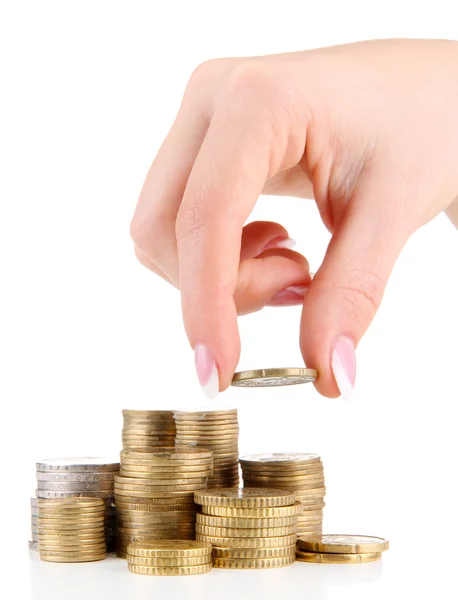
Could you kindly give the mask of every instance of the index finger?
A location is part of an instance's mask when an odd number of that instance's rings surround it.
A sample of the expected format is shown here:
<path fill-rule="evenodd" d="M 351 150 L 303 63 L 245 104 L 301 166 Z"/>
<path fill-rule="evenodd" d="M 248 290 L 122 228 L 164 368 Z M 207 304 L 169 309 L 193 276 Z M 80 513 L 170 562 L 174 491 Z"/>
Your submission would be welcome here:
<path fill-rule="evenodd" d="M 177 218 L 176 229 L 179 265 L 179 283 L 182 294 L 182 305 L 184 324 L 191 346 L 195 349 L 196 367 L 199 381 L 209 397 L 215 397 L 219 390 L 225 389 L 230 383 L 239 358 L 240 348 L 234 293 L 236 288 L 240 257 L 242 230 L 244 223 L 250 214 L 269 176 L 271 144 L 267 130 L 254 121 L 247 123 L 247 119 L 216 113 L 214 117 L 193 167 Z"/>

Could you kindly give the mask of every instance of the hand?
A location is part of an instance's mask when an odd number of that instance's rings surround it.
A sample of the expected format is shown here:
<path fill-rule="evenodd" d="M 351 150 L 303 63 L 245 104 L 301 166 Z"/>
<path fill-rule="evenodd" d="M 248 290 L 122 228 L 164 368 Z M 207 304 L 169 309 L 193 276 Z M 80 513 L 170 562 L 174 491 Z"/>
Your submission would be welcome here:
<path fill-rule="evenodd" d="M 458 42 L 387 40 L 268 57 L 214 60 L 200 66 L 190 79 L 179 113 L 148 174 L 132 222 L 132 235 L 140 262 L 181 290 L 184 324 L 195 355 L 199 380 L 211 397 L 229 385 L 241 352 L 236 316 L 268 305 L 303 304 L 300 347 L 306 364 L 318 369 L 317 390 L 328 397 L 352 391 L 356 372 L 355 348 L 377 312 L 391 270 L 408 237 L 418 228 L 452 205 L 458 194 Z M 243 227 L 261 193 L 315 198 L 322 219 L 332 236 L 323 264 L 311 282 L 306 259 L 292 250 L 287 231 L 278 224 L 257 222 Z"/>

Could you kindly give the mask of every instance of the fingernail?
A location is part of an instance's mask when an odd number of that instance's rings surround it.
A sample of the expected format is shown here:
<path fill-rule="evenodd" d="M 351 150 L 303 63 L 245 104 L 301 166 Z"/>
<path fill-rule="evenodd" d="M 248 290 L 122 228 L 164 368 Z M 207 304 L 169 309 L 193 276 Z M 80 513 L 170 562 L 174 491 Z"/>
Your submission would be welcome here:
<path fill-rule="evenodd" d="M 281 237 L 277 237 L 270 241 L 263 250 L 264 251 L 268 249 L 275 248 L 282 248 L 291 249 L 296 245 L 296 241 L 294 239 L 290 238 Z"/>
<path fill-rule="evenodd" d="M 213 399 L 219 394 L 219 379 L 217 367 L 213 353 L 203 344 L 197 344 L 195 347 L 195 364 L 199 382 L 204 392 L 208 398 Z"/>
<path fill-rule="evenodd" d="M 342 398 L 346 400 L 350 399 L 354 389 L 356 374 L 356 363 L 355 346 L 353 340 L 346 336 L 338 336 L 334 342 L 331 353 L 331 366 L 334 377 Z"/>
<path fill-rule="evenodd" d="M 301 304 L 306 293 L 309 287 L 306 286 L 290 286 L 279 292 L 272 297 L 267 304 L 267 306 L 292 306 L 296 305 Z"/>

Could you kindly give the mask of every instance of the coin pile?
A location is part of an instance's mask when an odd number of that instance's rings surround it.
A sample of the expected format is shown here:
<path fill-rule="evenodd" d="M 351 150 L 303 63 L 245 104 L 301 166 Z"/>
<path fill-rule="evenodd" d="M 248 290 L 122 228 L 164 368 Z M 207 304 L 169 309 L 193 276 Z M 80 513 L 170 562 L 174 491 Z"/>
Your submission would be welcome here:
<path fill-rule="evenodd" d="M 381 559 L 382 552 L 389 549 L 389 542 L 382 538 L 358 535 L 323 535 L 315 538 L 303 537 L 298 537 L 296 557 L 298 561 L 328 564 L 345 564 L 373 562 Z"/>
<path fill-rule="evenodd" d="M 107 547 L 110 551 L 114 547 L 116 530 L 116 524 L 114 508 L 114 477 L 119 471 L 119 461 L 107 458 L 82 457 L 84 458 L 56 458 L 42 460 L 36 464 L 36 471 L 37 485 L 36 496 L 40 499 L 50 499 L 76 497 L 94 497 L 102 499 L 106 508 L 105 517 L 105 530 Z"/>
<path fill-rule="evenodd" d="M 281 490 L 252 488 L 236 489 L 227 488 L 218 490 L 214 489 L 195 493 L 195 501 L 202 506 L 202 512 L 197 514 L 196 537 L 198 541 L 210 543 L 213 547 L 213 566 L 221 568 L 244 569 L 257 569 L 287 566 L 295 562 L 297 518 L 302 509 L 300 503 L 295 502 L 294 494 Z"/>
<path fill-rule="evenodd" d="M 208 488 L 239 487 L 238 444 L 239 428 L 236 408 L 227 410 L 214 410 L 194 412 L 175 411 L 176 435 L 175 443 L 177 448 L 196 447 L 207 448 L 213 452 L 213 474 L 208 481 Z"/>
<path fill-rule="evenodd" d="M 148 575 L 167 576 L 178 576 L 208 573 L 212 568 L 212 548 L 210 544 L 194 541 L 166 540 L 151 542 L 139 542 L 131 544 L 127 547 L 127 556 L 128 568 L 132 573 Z"/>
<path fill-rule="evenodd" d="M 105 525 L 105 506 L 102 499 L 94 498 L 75 498 L 38 500 L 38 534 L 40 558 L 45 561 L 56 562 L 84 562 L 100 560 L 106 558 Z"/>
<path fill-rule="evenodd" d="M 196 448 L 159 448 L 154 450 L 122 451 L 120 476 L 115 477 L 115 487 L 117 530 L 117 555 L 123 558 L 127 557 L 127 546 L 133 542 L 174 539 L 193 540 L 195 535 L 195 516 L 197 508 L 194 502 L 194 491 L 207 489 L 207 478 L 212 474 L 212 453 L 208 450 Z"/>
<path fill-rule="evenodd" d="M 38 551 L 38 507 L 36 498 L 31 498 L 31 539 L 28 544 L 29 549 L 34 551 Z"/>
<path fill-rule="evenodd" d="M 175 422 L 173 416 L 173 411 L 155 410 L 122 410 L 123 418 L 122 441 L 123 449 L 128 450 L 145 449 L 159 447 L 173 447 L 175 444 Z"/>
<path fill-rule="evenodd" d="M 319 455 L 308 453 L 276 453 L 272 454 L 260 454 L 243 457 L 240 461 L 242 469 L 244 485 L 251 487 L 271 487 L 287 490 L 294 493 L 297 501 L 301 502 L 303 506 L 303 512 L 299 515 L 297 526 L 298 535 L 312 536 L 321 535 L 322 527 L 325 489 L 323 465 Z"/>

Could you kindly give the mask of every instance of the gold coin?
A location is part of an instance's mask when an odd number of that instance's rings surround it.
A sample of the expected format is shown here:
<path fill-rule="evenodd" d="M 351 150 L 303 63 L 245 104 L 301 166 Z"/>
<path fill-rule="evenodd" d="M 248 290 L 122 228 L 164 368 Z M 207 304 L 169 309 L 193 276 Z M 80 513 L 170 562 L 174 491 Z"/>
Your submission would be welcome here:
<path fill-rule="evenodd" d="M 314 382 L 318 376 L 317 371 L 313 369 L 303 368 L 271 368 L 267 369 L 248 370 L 234 373 L 231 385 L 237 387 L 267 387 L 284 386 Z"/>
<path fill-rule="evenodd" d="M 259 548 L 282 547 L 297 543 L 296 542 L 298 536 L 295 534 L 277 537 L 251 538 L 242 538 L 222 537 L 208 536 L 196 532 L 196 540 L 209 543 L 214 546 L 226 548 Z"/>
<path fill-rule="evenodd" d="M 60 526 L 56 525 L 50 526 L 44 526 L 40 524 L 38 527 L 38 534 L 44 534 L 48 533 L 53 534 L 57 534 L 61 533 L 72 534 L 73 532 L 84 533 L 96 533 L 100 531 L 104 531 L 105 527 L 103 523 L 99 526 L 88 526 L 84 527 L 78 526 L 65 526 L 67 525 Z"/>
<path fill-rule="evenodd" d="M 301 515 L 303 511 L 303 507 L 299 502 L 295 502 L 292 506 L 256 508 L 238 508 L 202 505 L 202 512 L 209 515 L 227 517 L 258 518 L 263 518 L 284 517 L 297 515 Z"/>
<path fill-rule="evenodd" d="M 325 553 L 340 553 L 347 554 L 379 553 L 389 549 L 389 542 L 382 538 L 372 536 L 337 534 L 327 534 L 320 537 L 314 540 L 306 540 L 298 539 L 298 546 L 301 550 Z"/>
<path fill-rule="evenodd" d="M 77 510 L 81 508 L 93 508 L 97 509 L 105 506 L 104 504 L 99 498 L 79 497 L 71 497 L 73 498 L 51 499 L 45 499 L 47 500 L 39 499 L 37 501 L 37 508 L 52 508 L 73 509 Z"/>
<path fill-rule="evenodd" d="M 116 477 L 115 485 L 124 485 L 147 486 L 175 486 L 199 484 L 206 481 L 207 477 L 187 478 L 181 479 L 177 478 L 169 479 L 162 479 L 154 477 L 148 478 L 124 477 Z"/>
<path fill-rule="evenodd" d="M 132 493 L 122 493 L 119 490 L 116 495 L 116 506 L 120 502 L 124 503 L 135 504 L 163 505 L 174 504 L 194 504 L 194 492 L 174 492 L 162 493 L 156 492 L 152 493 L 140 494 L 136 492 Z"/>
<path fill-rule="evenodd" d="M 153 495 L 157 492 L 161 493 L 190 492 L 197 490 L 202 490 L 206 489 L 206 479 L 204 482 L 184 485 L 145 485 L 123 484 L 119 483 L 115 485 L 115 494 L 124 493 L 130 493 L 134 495 L 138 493 L 143 492 Z"/>
<path fill-rule="evenodd" d="M 177 423 L 176 428 L 176 434 L 191 434 L 200 433 L 206 435 L 217 435 L 221 433 L 231 434 L 235 434 L 239 433 L 240 429 L 239 425 L 237 423 L 220 425 L 218 424 L 197 424 L 193 425 L 188 423 L 182 424 Z"/>
<path fill-rule="evenodd" d="M 145 526 L 143 527 L 117 527 L 117 534 L 121 534 L 127 536 L 147 536 L 150 534 L 157 534 L 170 537 L 167 539 L 172 539 L 182 533 L 188 534 L 189 533 L 193 533 L 195 530 L 194 526 L 186 526 L 184 525 L 180 527 L 176 526 L 160 527 L 157 525 L 153 525 L 150 527 Z"/>
<path fill-rule="evenodd" d="M 295 555 L 273 558 L 244 559 L 228 558 L 213 558 L 213 566 L 216 568 L 241 569 L 261 569 L 283 567 L 293 564 L 295 561 Z"/>
<path fill-rule="evenodd" d="M 195 536 L 194 532 L 188 533 L 184 533 L 180 532 L 176 533 L 151 532 L 148 534 L 140 534 L 130 535 L 120 534 L 116 536 L 116 542 L 119 547 L 127 547 L 129 544 L 139 542 L 168 541 L 175 539 L 182 541 L 185 540 L 194 540 Z"/>
<path fill-rule="evenodd" d="M 296 560 L 303 562 L 308 562 L 330 564 L 342 564 L 361 563 L 372 562 L 380 560 L 382 555 L 381 553 L 366 553 L 360 554 L 352 553 L 348 554 L 338 553 L 317 553 L 313 552 L 297 551 L 296 554 Z"/>
<path fill-rule="evenodd" d="M 94 553 L 98 554 L 102 552 L 106 552 L 106 542 L 101 542 L 97 544 L 92 544 L 78 545 L 80 544 L 58 546 L 58 545 L 47 544 L 43 542 L 40 542 L 40 550 L 45 553 L 76 553 L 80 552 L 87 553 Z"/>
<path fill-rule="evenodd" d="M 212 562 L 202 565 L 179 567 L 151 567 L 132 564 L 128 563 L 128 568 L 130 572 L 137 574 L 165 576 L 175 576 L 194 575 L 208 573 L 212 568 Z"/>
<path fill-rule="evenodd" d="M 38 539 L 43 541 L 50 540 L 54 540 L 58 541 L 63 540 L 77 540 L 100 539 L 104 538 L 104 530 L 98 530 L 94 532 L 83 531 L 85 532 L 56 532 L 50 533 L 48 532 L 44 533 L 38 532 Z"/>
<path fill-rule="evenodd" d="M 304 475 L 302 474 L 298 475 L 294 474 L 284 474 L 284 471 L 281 475 L 277 474 L 272 474 L 264 472 L 252 473 L 254 472 L 248 472 L 244 469 L 242 470 L 244 478 L 264 480 L 275 480 L 282 483 L 288 483 L 297 484 L 304 483 L 306 484 L 324 480 L 324 473 L 322 472 Z"/>
<path fill-rule="evenodd" d="M 286 506 L 294 504 L 295 500 L 294 495 L 286 491 L 273 489 L 244 488 L 240 489 L 224 488 L 219 490 L 215 490 L 199 491 L 194 494 L 195 502 L 202 505 L 219 506 L 225 506 L 237 508 L 250 508 L 280 506 Z"/>
<path fill-rule="evenodd" d="M 106 559 L 107 555 L 106 553 L 103 553 L 95 555 L 79 556 L 79 557 L 63 555 L 61 556 L 53 556 L 45 554 L 40 554 L 40 559 L 47 562 L 71 563 L 99 561 L 100 560 Z"/>
<path fill-rule="evenodd" d="M 161 499 L 169 498 L 174 501 L 178 498 L 193 498 L 194 492 L 192 491 L 158 491 L 130 490 L 126 490 L 118 488 L 116 492 L 116 498 L 130 498 L 130 502 L 135 498 Z"/>
<path fill-rule="evenodd" d="M 185 511 L 191 511 L 195 512 L 197 507 L 194 503 L 170 504 L 157 504 L 153 505 L 149 504 L 131 503 L 117 502 L 116 507 L 118 512 L 121 511 L 136 511 L 146 513 L 156 513 L 167 512 L 171 513 Z"/>
<path fill-rule="evenodd" d="M 128 551 L 132 556 L 173 558 L 184 557 L 211 556 L 212 548 L 211 544 L 194 541 L 170 540 L 169 541 L 149 543 L 135 543 L 128 546 Z"/>
<path fill-rule="evenodd" d="M 211 563 L 212 561 L 211 555 L 205 556 L 169 558 L 162 558 L 152 557 L 150 558 L 127 555 L 128 563 L 132 564 L 155 567 L 178 567 L 202 565 Z"/>
<path fill-rule="evenodd" d="M 213 547 L 212 554 L 214 558 L 246 559 L 276 558 L 288 556 L 295 556 L 296 548 L 295 543 L 284 547 L 262 548 L 227 548 Z"/>
<path fill-rule="evenodd" d="M 256 538 L 265 537 L 274 537 L 285 536 L 296 533 L 297 529 L 296 525 L 287 527 L 255 528 L 240 528 L 218 527 L 214 527 L 196 524 L 195 527 L 197 533 L 214 537 L 252 537 Z"/>
<path fill-rule="evenodd" d="M 197 523 L 212 527 L 246 528 L 265 528 L 278 527 L 293 526 L 297 525 L 297 516 L 285 517 L 263 518 L 252 518 L 230 517 L 209 516 L 207 515 L 198 513 L 196 516 Z"/>
<path fill-rule="evenodd" d="M 135 520 L 142 520 L 151 521 L 163 519 L 174 519 L 195 517 L 197 511 L 193 510 L 183 510 L 183 507 L 180 507 L 180 510 L 170 511 L 171 510 L 155 511 L 129 510 L 117 509 L 117 518 L 131 518 Z"/>
<path fill-rule="evenodd" d="M 281 468 L 281 469 L 293 467 L 300 465 L 305 465 L 310 466 L 314 464 L 321 463 L 321 459 L 319 455 L 312 453 L 271 453 L 269 454 L 259 454 L 247 455 L 240 458 L 240 464 L 256 468 L 256 467 L 275 468 Z"/>
<path fill-rule="evenodd" d="M 184 479 L 187 480 L 199 481 L 212 475 L 213 471 L 211 468 L 198 471 L 176 471 L 155 473 L 151 472 L 131 470 L 122 468 L 119 475 L 124 478 L 145 479 L 153 480 L 157 479 L 160 480 L 170 480 L 174 483 L 175 479 L 179 481 Z"/>
<path fill-rule="evenodd" d="M 243 478 L 244 483 L 249 487 L 262 487 L 265 485 L 271 487 L 276 486 L 280 489 L 284 489 L 293 492 L 303 493 L 307 493 L 314 490 L 323 488 L 324 481 L 310 484 L 298 484 L 284 483 L 274 480 L 276 479 L 270 480 L 249 479 Z"/>
<path fill-rule="evenodd" d="M 63 548 L 68 547 L 90 547 L 99 545 L 105 542 L 105 536 L 101 536 L 98 538 L 94 538 L 90 539 L 80 538 L 77 539 L 73 538 L 65 538 L 53 539 L 45 538 L 40 541 L 40 544 L 50 548 L 55 547 Z"/>
<path fill-rule="evenodd" d="M 237 415 L 237 408 L 229 409 L 198 411 L 190 411 L 174 410 L 174 416 L 175 420 L 182 418 L 190 418 L 207 419 L 219 417 L 223 417 L 227 418 L 227 415 Z"/>
<path fill-rule="evenodd" d="M 145 462 L 158 460 L 165 461 L 189 461 L 197 460 L 212 459 L 212 453 L 203 449 L 190 449 L 183 451 L 176 449 L 165 448 L 163 452 L 159 449 L 134 452 L 121 450 L 121 465 L 123 460 L 132 460 L 145 461 Z"/>

